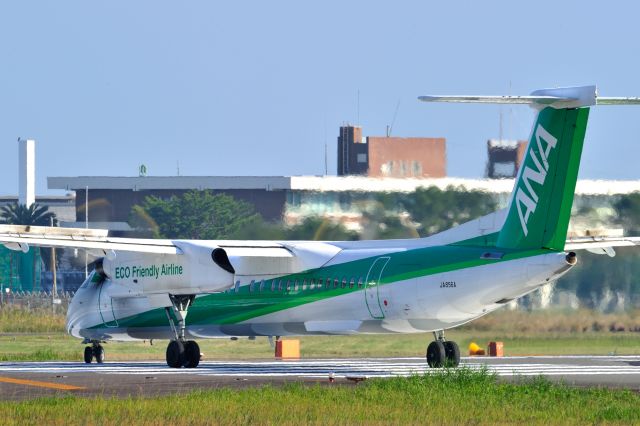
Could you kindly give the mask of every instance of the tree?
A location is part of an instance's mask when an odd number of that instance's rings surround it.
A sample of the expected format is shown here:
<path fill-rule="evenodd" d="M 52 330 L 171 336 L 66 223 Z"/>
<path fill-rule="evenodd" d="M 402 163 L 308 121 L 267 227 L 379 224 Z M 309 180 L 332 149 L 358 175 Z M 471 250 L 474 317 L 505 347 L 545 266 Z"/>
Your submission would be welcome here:
<path fill-rule="evenodd" d="M 303 240 L 326 241 L 335 241 L 358 240 L 358 235 L 356 232 L 347 230 L 341 223 L 335 223 L 329 219 L 316 216 L 311 216 L 304 219 L 301 223 L 285 229 L 285 236 L 287 240 Z"/>
<path fill-rule="evenodd" d="M 627 235 L 640 235 L 640 192 L 635 192 L 627 195 L 623 195 L 613 206 L 617 214 L 617 222 L 623 226 L 624 230 Z"/>
<path fill-rule="evenodd" d="M 34 202 L 29 208 L 23 204 L 14 203 L 5 206 L 0 209 L 0 223 L 16 225 L 37 226 L 56 226 L 58 223 L 55 213 L 49 211 L 47 206 L 42 206 Z M 41 257 L 47 270 L 51 270 L 51 262 L 50 249 L 46 248 L 41 248 Z M 34 255 L 33 263 L 36 257 Z M 35 263 L 33 269 L 35 272 Z"/>
<path fill-rule="evenodd" d="M 0 218 L 2 218 L 2 223 L 8 224 L 19 225 L 44 226 L 53 226 L 57 225 L 57 219 L 55 213 L 49 212 L 47 206 L 41 206 L 35 203 L 28 207 L 23 204 L 14 203 L 3 207 L 0 210 Z"/>
<path fill-rule="evenodd" d="M 173 196 L 167 200 L 154 196 L 146 197 L 142 204 L 133 208 L 130 222 L 138 229 L 143 228 L 151 229 L 154 237 L 159 238 L 200 239 L 207 240 L 236 238 L 244 228 L 249 228 L 262 221 L 261 216 L 255 212 L 252 205 L 224 194 L 213 194 L 209 191 L 202 191 L 192 190 L 180 196 Z"/>
<path fill-rule="evenodd" d="M 418 188 L 411 194 L 405 207 L 410 214 L 413 220 L 422 224 L 421 235 L 427 236 L 444 230 L 490 213 L 496 210 L 497 204 L 491 195 L 481 191 L 469 191 L 462 187 L 449 186 L 443 191 L 436 187 Z"/>

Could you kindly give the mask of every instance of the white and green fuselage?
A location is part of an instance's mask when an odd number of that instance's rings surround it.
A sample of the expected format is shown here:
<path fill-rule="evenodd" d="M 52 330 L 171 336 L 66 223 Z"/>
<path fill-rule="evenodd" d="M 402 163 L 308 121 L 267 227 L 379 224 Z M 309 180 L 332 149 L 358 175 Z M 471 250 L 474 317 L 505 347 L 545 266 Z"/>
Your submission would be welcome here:
<path fill-rule="evenodd" d="M 270 242 L 172 241 L 186 253 L 209 253 L 219 247 L 228 247 L 233 274 L 212 268 L 207 262 L 168 254 L 120 254 L 109 262 L 107 275 L 93 274 L 76 294 L 69 308 L 67 328 L 71 334 L 91 340 L 171 338 L 173 334 L 167 318 L 167 310 L 157 305 L 155 296 L 148 296 L 153 290 L 194 287 L 195 299 L 186 317 L 186 336 L 193 338 L 236 336 L 275 336 L 311 334 L 406 333 L 444 330 L 470 321 L 561 276 L 575 263 L 575 256 L 565 253 L 564 248 L 589 109 L 552 105 L 540 108 L 508 208 L 428 238 L 408 240 L 347 242 Z M 229 279 L 225 292 L 207 293 L 208 281 Z M 578 98 L 585 88 L 576 88 Z"/>

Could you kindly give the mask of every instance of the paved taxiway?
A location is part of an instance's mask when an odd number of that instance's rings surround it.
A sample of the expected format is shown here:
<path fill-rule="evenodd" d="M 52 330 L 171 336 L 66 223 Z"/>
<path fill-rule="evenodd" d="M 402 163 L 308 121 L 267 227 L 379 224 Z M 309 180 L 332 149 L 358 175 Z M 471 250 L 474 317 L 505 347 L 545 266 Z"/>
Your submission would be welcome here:
<path fill-rule="evenodd" d="M 366 359 L 310 359 L 278 361 L 274 360 L 203 361 L 197 369 L 169 369 L 164 362 L 108 362 L 102 365 L 73 362 L 30 362 L 0 363 L 0 399 L 23 399 L 49 395 L 64 394 L 120 396 L 139 395 L 158 395 L 206 388 L 255 386 L 267 383 L 278 385 L 291 381 L 328 384 L 330 374 L 335 378 L 335 383 L 354 385 L 356 378 L 404 376 L 434 372 L 426 364 L 424 358 L 370 358 Z M 542 375 L 552 380 L 579 386 L 595 386 L 622 387 L 640 390 L 640 356 L 538 356 L 534 357 L 475 358 L 463 357 L 461 366 L 473 369 L 485 368 L 495 373 L 503 380 L 518 380 L 522 377 Z"/>

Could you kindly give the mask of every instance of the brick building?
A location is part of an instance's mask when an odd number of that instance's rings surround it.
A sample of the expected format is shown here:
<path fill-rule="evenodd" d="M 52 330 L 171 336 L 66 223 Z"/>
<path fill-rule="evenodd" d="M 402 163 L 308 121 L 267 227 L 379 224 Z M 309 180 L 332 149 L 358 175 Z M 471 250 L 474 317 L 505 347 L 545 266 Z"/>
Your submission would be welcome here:
<path fill-rule="evenodd" d="M 338 168 L 337 172 L 338 176 L 353 175 L 365 175 L 371 177 L 387 177 L 404 178 L 408 177 L 421 178 L 441 178 L 446 176 L 446 138 L 396 137 L 380 137 L 370 136 L 363 139 L 361 127 L 348 125 L 340 127 L 340 134 L 338 138 Z"/>

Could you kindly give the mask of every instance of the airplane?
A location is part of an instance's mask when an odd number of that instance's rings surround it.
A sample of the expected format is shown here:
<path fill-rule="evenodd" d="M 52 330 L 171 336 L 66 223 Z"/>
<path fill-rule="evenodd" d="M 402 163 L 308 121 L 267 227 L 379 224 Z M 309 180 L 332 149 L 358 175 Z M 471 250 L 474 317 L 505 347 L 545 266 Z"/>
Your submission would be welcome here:
<path fill-rule="evenodd" d="M 584 249 L 611 255 L 614 247 L 640 245 L 639 237 L 566 238 L 590 106 L 640 104 L 640 98 L 599 98 L 595 86 L 540 89 L 527 96 L 423 96 L 418 99 L 427 102 L 462 102 L 528 104 L 538 112 L 508 207 L 427 238 L 371 241 L 216 241 L 113 238 L 100 230 L 0 225 L 0 243 L 13 250 L 28 251 L 30 246 L 73 247 L 101 256 L 69 304 L 66 326 L 68 333 L 84 340 L 84 362 L 105 362 L 104 341 L 167 339 L 166 364 L 173 368 L 196 368 L 200 361 L 200 349 L 195 339 L 247 336 L 342 335 L 361 333 L 433 333 L 434 338 L 425 349 L 429 367 L 458 366 L 461 352 L 456 342 L 445 339 L 445 331 L 481 317 L 564 275 L 577 264 L 576 250 Z"/>

